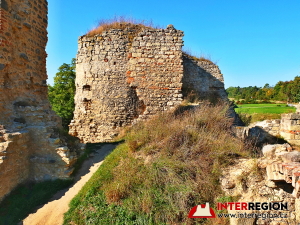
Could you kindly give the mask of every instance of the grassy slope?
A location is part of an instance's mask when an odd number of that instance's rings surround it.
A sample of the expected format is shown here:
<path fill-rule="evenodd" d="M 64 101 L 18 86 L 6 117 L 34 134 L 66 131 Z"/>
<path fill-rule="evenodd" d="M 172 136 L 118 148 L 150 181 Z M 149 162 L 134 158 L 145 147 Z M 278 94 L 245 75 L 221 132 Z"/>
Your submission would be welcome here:
<path fill-rule="evenodd" d="M 33 182 L 19 185 L 7 196 L 4 199 L 0 204 L 0 225 L 12 225 L 17 224 L 24 219 L 38 207 L 48 202 L 51 197 L 56 193 L 61 190 L 70 186 L 73 182 L 73 178 L 62 180 L 58 179 L 53 181 Z M 93 150 L 95 144 L 87 144 L 87 147 L 85 151 L 79 158 L 74 166 L 75 168 L 73 175 L 75 175 L 78 171 L 84 161 Z M 68 141 L 71 142 L 75 140 L 71 137 L 66 135 L 65 137 L 69 137 Z"/>
<path fill-rule="evenodd" d="M 53 181 L 47 181 L 38 183 L 24 184 L 20 185 L 13 191 L 1 202 L 0 207 L 0 225 L 12 225 L 17 224 L 28 216 L 29 213 L 32 213 L 35 208 L 43 204 L 47 203 L 50 198 L 58 191 L 65 188 L 73 182 L 70 180 L 57 180 Z"/>
<path fill-rule="evenodd" d="M 215 107 L 205 104 L 196 110 L 185 112 L 179 115 L 171 114 L 163 114 L 143 123 L 139 123 L 130 130 L 125 137 L 125 143 L 118 146 L 107 158 L 90 180 L 73 200 L 70 205 L 70 210 L 66 213 L 64 224 L 186 224 L 203 223 L 205 220 L 196 220 L 187 218 L 190 209 L 196 205 L 207 202 L 214 203 L 221 192 L 218 181 L 222 168 L 232 162 L 234 156 L 241 155 L 245 156 L 250 155 L 241 140 L 237 139 L 230 134 L 231 119 L 226 117 L 226 105 L 219 105 Z M 222 224 L 227 223 L 222 220 Z"/>

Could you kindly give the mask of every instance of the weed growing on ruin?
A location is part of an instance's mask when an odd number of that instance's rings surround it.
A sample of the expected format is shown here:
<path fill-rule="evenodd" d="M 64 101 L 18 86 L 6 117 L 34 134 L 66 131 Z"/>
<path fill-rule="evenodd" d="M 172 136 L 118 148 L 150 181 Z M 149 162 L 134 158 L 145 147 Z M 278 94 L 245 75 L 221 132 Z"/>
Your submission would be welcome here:
<path fill-rule="evenodd" d="M 183 55 L 186 57 L 195 61 L 206 62 L 210 64 L 218 64 L 215 62 L 213 62 L 210 55 L 198 54 L 194 54 L 190 49 L 186 48 L 183 51 Z"/>
<path fill-rule="evenodd" d="M 199 107 L 193 107 L 188 110 L 183 106 L 179 107 L 175 111 L 158 115 L 143 123 L 139 123 L 132 127 L 125 137 L 125 142 L 117 147 L 106 159 L 91 179 L 71 202 L 69 211 L 65 216 L 64 224 L 184 224 L 207 223 L 207 220 L 195 220 L 186 218 L 192 207 L 201 203 L 209 202 L 213 204 L 222 192 L 219 185 L 219 177 L 223 168 L 233 162 L 235 157 L 241 156 L 246 157 L 250 155 L 250 151 L 246 148 L 242 140 L 235 138 L 231 133 L 232 119 L 227 116 L 228 104 L 218 104 L 214 106 L 208 103 L 204 103 Z"/>
<path fill-rule="evenodd" d="M 249 126 L 252 120 L 252 115 L 248 114 L 243 112 L 244 113 L 237 113 L 239 117 L 244 124 L 245 126 Z"/>
<path fill-rule="evenodd" d="M 93 36 L 97 34 L 100 34 L 105 31 L 112 29 L 120 29 L 124 30 L 126 28 L 130 30 L 134 30 L 137 32 L 141 31 L 141 30 L 146 28 L 151 29 L 158 28 L 158 26 L 153 26 L 155 25 L 151 22 L 153 21 L 137 20 L 135 19 L 122 16 L 115 16 L 114 18 L 110 19 L 103 19 L 99 21 L 97 27 L 91 30 L 87 33 L 87 36 Z"/>

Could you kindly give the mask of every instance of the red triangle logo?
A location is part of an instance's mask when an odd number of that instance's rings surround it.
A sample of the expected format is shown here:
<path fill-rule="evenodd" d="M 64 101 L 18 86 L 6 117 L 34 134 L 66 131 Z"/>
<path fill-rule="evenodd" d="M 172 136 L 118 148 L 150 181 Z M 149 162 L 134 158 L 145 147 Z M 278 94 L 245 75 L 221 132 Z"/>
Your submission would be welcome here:
<path fill-rule="evenodd" d="M 188 217 L 189 218 L 216 218 L 216 216 L 214 211 L 210 206 L 209 208 L 209 203 L 205 203 L 207 204 L 203 204 L 193 207 L 190 211 Z"/>

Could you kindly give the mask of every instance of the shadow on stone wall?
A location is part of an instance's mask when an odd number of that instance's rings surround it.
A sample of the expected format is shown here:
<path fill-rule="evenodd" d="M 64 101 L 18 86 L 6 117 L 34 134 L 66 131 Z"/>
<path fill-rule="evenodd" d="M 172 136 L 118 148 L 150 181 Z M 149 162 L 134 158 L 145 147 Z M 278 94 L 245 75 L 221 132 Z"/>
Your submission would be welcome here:
<path fill-rule="evenodd" d="M 208 100 L 214 103 L 221 99 L 227 99 L 227 95 L 224 88 L 224 81 L 223 76 L 218 66 L 211 62 L 207 61 L 199 61 L 195 60 L 184 54 L 183 59 L 184 72 L 182 82 L 182 93 L 185 98 L 190 95 L 194 94 L 201 100 Z"/>
<path fill-rule="evenodd" d="M 269 144 L 283 144 L 288 142 L 277 136 L 275 136 L 269 133 L 262 128 L 258 126 L 253 127 L 251 128 L 244 126 L 233 126 L 232 129 L 236 136 L 243 139 L 247 142 L 249 142 L 260 148 L 264 145 Z"/>

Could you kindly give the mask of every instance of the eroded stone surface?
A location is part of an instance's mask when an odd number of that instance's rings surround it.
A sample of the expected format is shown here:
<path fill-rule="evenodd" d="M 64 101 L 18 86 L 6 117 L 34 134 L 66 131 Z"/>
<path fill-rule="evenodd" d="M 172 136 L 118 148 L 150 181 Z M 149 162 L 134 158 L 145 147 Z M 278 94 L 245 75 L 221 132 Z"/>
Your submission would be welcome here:
<path fill-rule="evenodd" d="M 60 134 L 59 130 L 61 126 L 60 118 L 52 111 L 47 98 L 46 69 L 46 56 L 45 48 L 47 41 L 47 0 L 34 1 L 22 0 L 6 0 L 1 2 L 0 15 L 0 110 L 1 114 L 0 121 L 0 200 L 18 184 L 29 179 L 38 181 L 43 180 L 68 177 L 72 169 L 72 164 L 76 158 L 75 150 L 70 150 L 68 154 L 62 156 L 58 149 L 67 145 L 64 139 Z"/>
<path fill-rule="evenodd" d="M 236 164 L 228 167 L 224 170 L 220 181 L 222 188 L 227 195 L 234 196 L 241 196 L 239 202 L 288 202 L 288 210 L 280 213 L 286 213 L 289 217 L 282 219 L 277 218 L 265 219 L 267 220 L 258 219 L 254 220 L 252 224 L 298 224 L 300 221 L 299 199 L 300 183 L 300 162 L 287 162 L 285 156 L 290 155 L 299 154 L 295 151 L 291 151 L 291 147 L 289 144 L 266 145 L 262 150 L 263 152 L 263 157 L 256 159 L 242 159 L 236 160 Z M 242 218 L 230 218 L 230 224 L 244 224 Z M 272 210 L 265 211 L 261 210 L 253 213 L 278 213 L 278 211 Z M 237 213 L 237 211 L 229 210 L 230 213 Z M 252 213 L 248 209 L 245 213 Z M 228 181 L 232 184 L 228 187 Z M 243 213 L 243 211 L 238 211 L 238 213 Z"/>
<path fill-rule="evenodd" d="M 76 89 L 74 118 L 70 125 L 70 134 L 79 137 L 82 142 L 92 142 L 109 141 L 120 132 L 120 128 L 163 111 L 171 109 L 183 101 L 183 89 L 196 92 L 200 97 L 206 98 L 210 95 L 216 97 L 227 98 L 224 88 L 223 77 L 218 67 L 211 62 L 194 60 L 188 57 L 183 56 L 182 50 L 183 42 L 183 32 L 175 29 L 172 25 L 165 29 L 156 29 L 146 28 L 141 31 L 127 28 L 123 30 L 119 29 L 112 29 L 92 37 L 86 36 L 79 37 L 76 71 Z"/>
<path fill-rule="evenodd" d="M 287 190 L 291 187 L 287 184 L 287 187 L 280 183 L 273 182 L 268 180 L 264 171 L 263 170 L 258 172 L 256 171 L 255 167 L 257 167 L 257 161 L 253 160 L 242 159 L 237 161 L 235 165 L 228 167 L 223 173 L 224 176 L 221 179 L 221 185 L 224 179 L 230 179 L 235 182 L 235 187 L 230 189 L 223 185 L 222 187 L 226 195 L 235 196 L 240 196 L 240 198 L 236 201 L 241 202 L 287 202 L 289 208 L 285 211 L 280 212 L 288 215 L 288 218 L 281 219 L 275 218 L 267 219 L 263 220 L 262 218 L 258 219 L 248 220 L 241 218 L 230 218 L 230 225 L 236 225 L 245 224 L 245 221 L 252 222 L 249 224 L 276 224 L 280 223 L 285 224 L 297 224 L 296 221 L 300 221 L 298 216 L 299 212 L 295 207 L 295 203 L 298 200 L 291 194 L 291 190 Z M 248 210 L 245 211 L 241 210 L 236 211 L 234 210 L 228 210 L 229 213 L 234 214 L 241 214 L 245 213 L 249 214 L 254 213 L 267 213 L 276 214 L 279 212 L 275 210 L 267 210 L 269 211 L 261 210 L 256 211 Z"/>
<path fill-rule="evenodd" d="M 260 144 L 267 143 L 275 143 L 279 140 L 276 138 L 281 138 L 285 139 L 289 143 L 295 145 L 300 145 L 300 112 L 295 112 L 297 113 L 282 114 L 281 119 L 260 121 L 251 124 L 247 127 L 243 126 L 237 126 L 233 129 L 237 136 L 244 139 L 249 137 L 250 138 L 255 139 L 256 143 Z M 298 109 L 300 107 L 297 105 Z"/>
<path fill-rule="evenodd" d="M 282 114 L 281 120 L 280 135 L 290 143 L 296 145 L 300 145 L 300 113 L 298 112 L 294 113 L 286 114 Z"/>

